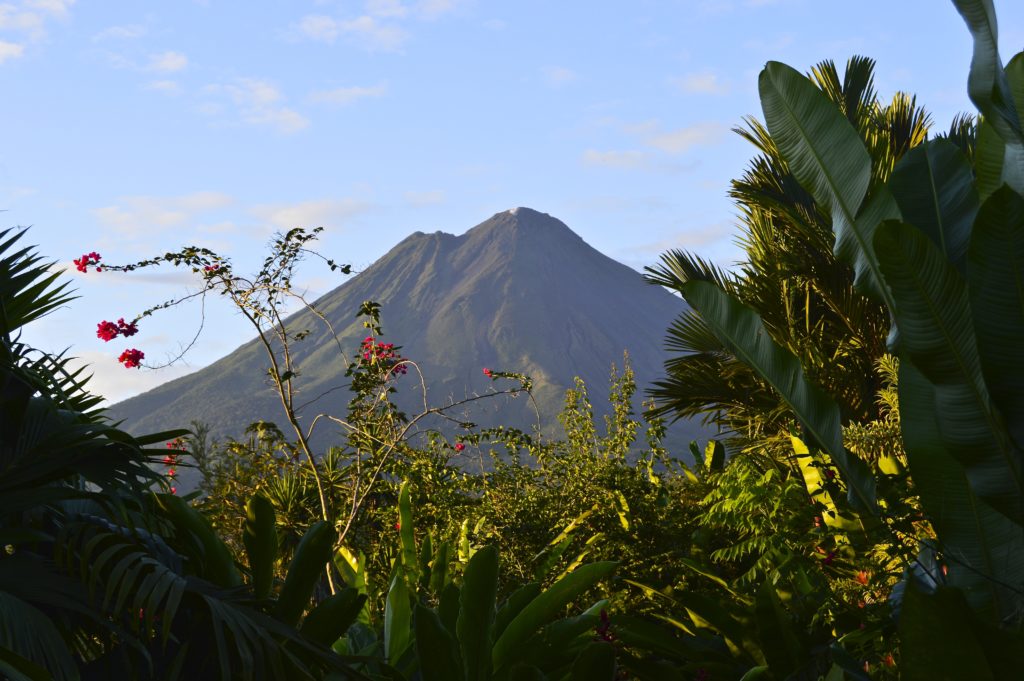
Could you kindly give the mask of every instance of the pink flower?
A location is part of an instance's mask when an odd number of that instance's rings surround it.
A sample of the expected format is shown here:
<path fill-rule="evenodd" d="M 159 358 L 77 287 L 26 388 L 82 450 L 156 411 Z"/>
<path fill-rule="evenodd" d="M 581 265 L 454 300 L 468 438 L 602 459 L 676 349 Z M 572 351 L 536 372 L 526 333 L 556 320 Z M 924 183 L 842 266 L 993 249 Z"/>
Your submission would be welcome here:
<path fill-rule="evenodd" d="M 141 367 L 141 362 L 145 356 L 142 351 L 135 349 L 127 349 L 119 356 L 118 361 L 124 364 L 125 368 L 137 368 Z"/>
<path fill-rule="evenodd" d="M 465 449 L 465 445 L 461 442 L 457 442 L 454 446 L 454 450 L 457 452 L 461 452 Z"/>
<path fill-rule="evenodd" d="M 482 370 L 484 375 L 488 377 L 493 379 L 493 375 L 491 370 L 490 369 L 486 367 Z"/>

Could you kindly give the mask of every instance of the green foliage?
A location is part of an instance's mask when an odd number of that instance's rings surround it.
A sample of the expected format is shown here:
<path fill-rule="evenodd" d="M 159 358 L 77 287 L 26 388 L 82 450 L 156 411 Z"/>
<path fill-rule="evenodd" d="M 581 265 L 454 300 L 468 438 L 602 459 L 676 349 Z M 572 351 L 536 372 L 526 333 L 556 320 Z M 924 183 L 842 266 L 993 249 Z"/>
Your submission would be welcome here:
<path fill-rule="evenodd" d="M 134 678 L 138 679 L 219 678 L 243 679 L 321 677 L 329 671 L 348 674 L 344 659 L 270 615 L 272 603 L 260 604 L 242 578 L 229 551 L 198 512 L 179 497 L 159 492 L 160 478 L 154 471 L 165 451 L 149 447 L 182 434 L 178 431 L 135 438 L 107 424 L 79 373 L 68 371 L 66 358 L 37 351 L 13 339 L 21 326 L 69 300 L 55 274 L 29 248 L 11 249 L 24 233 L 0 232 L 0 518 L 0 665 L 4 676 L 20 679 Z"/>

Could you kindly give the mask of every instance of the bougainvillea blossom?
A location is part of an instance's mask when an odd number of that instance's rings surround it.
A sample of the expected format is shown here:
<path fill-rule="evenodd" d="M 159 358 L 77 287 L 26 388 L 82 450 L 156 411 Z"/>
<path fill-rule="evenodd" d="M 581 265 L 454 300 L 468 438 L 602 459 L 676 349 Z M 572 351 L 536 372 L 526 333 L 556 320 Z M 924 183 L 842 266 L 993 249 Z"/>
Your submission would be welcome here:
<path fill-rule="evenodd" d="M 83 273 L 87 272 L 89 266 L 98 265 L 101 258 L 100 254 L 96 252 L 91 252 L 83 255 L 79 258 L 73 260 L 77 270 Z M 96 266 L 96 271 L 98 272 L 102 271 L 102 268 Z"/>
<path fill-rule="evenodd" d="M 145 356 L 143 352 L 134 348 L 132 349 L 127 349 L 119 356 L 118 361 L 122 363 L 127 368 L 137 368 L 141 367 L 141 362 Z"/>

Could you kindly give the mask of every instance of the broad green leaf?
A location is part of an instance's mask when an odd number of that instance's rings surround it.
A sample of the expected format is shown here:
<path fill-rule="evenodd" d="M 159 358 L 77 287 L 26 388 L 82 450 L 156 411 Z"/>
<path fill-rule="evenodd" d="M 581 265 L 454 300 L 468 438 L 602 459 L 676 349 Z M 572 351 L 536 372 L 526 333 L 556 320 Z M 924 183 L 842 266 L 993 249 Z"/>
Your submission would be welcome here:
<path fill-rule="evenodd" d="M 1003 175 L 1003 170 L 1007 152 L 1006 145 L 992 126 L 986 120 L 981 119 L 978 124 L 975 153 L 974 169 L 979 200 L 983 202 L 997 189 L 1004 184 Z"/>
<path fill-rule="evenodd" d="M 465 678 L 456 642 L 434 611 L 417 604 L 415 614 L 416 650 L 423 681 L 442 681 L 461 680 Z"/>
<path fill-rule="evenodd" d="M 704 455 L 704 466 L 706 471 L 713 472 L 720 472 L 724 466 L 725 462 L 725 449 L 721 442 L 717 440 L 709 440 L 705 448 Z"/>
<path fill-rule="evenodd" d="M 1020 480 L 1016 474 L 1018 464 L 1003 421 L 993 406 L 983 379 L 965 281 L 929 238 L 913 226 L 897 222 L 886 222 L 876 233 L 875 245 L 888 283 L 898 304 L 893 313 L 901 332 L 901 359 L 909 359 L 935 387 L 935 408 L 939 415 L 939 428 L 948 451 L 963 465 L 975 494 L 1019 524 L 1024 520 Z"/>
<path fill-rule="evenodd" d="M 572 666 L 571 681 L 613 681 L 616 677 L 615 650 L 609 643 L 596 641 L 591 643 L 581 651 Z"/>
<path fill-rule="evenodd" d="M 254 495 L 246 505 L 246 519 L 243 528 L 243 541 L 248 557 L 252 583 L 253 595 L 259 599 L 265 598 L 269 595 L 273 585 L 274 569 L 278 551 L 278 541 L 276 529 L 276 515 L 272 503 L 261 495 Z"/>
<path fill-rule="evenodd" d="M 157 505 L 174 525 L 177 532 L 193 537 L 198 542 L 202 552 L 198 558 L 203 568 L 203 576 L 219 586 L 232 587 L 241 585 L 241 578 L 235 566 L 233 558 L 229 550 L 205 518 L 182 498 L 169 494 L 153 495 Z"/>
<path fill-rule="evenodd" d="M 747 630 L 741 623 L 728 612 L 718 600 L 695 592 L 685 592 L 677 596 L 677 600 L 681 603 L 690 618 L 696 626 L 714 631 L 723 637 L 730 650 L 736 655 L 744 655 L 758 664 L 765 664 L 764 655 L 752 632 Z"/>
<path fill-rule="evenodd" d="M 333 553 L 333 546 L 336 534 L 333 528 L 324 521 L 318 521 L 303 535 L 295 551 L 279 596 L 275 614 L 281 621 L 294 626 L 310 602 L 315 587 Z"/>
<path fill-rule="evenodd" d="M 312 640 L 323 645 L 330 646 L 338 639 L 343 636 L 350 626 L 355 622 L 367 599 L 366 595 L 359 593 L 357 589 L 349 587 L 326 599 L 316 606 L 304 619 L 300 630 L 303 635 Z"/>
<path fill-rule="evenodd" d="M 926 681 L 971 679 L 971 681 L 994 681 L 998 678 L 993 674 L 971 623 L 970 610 L 962 594 L 954 589 L 941 588 L 930 596 L 911 585 L 905 593 L 898 627 L 901 645 L 900 678 L 906 681 Z"/>
<path fill-rule="evenodd" d="M 594 631 L 601 621 L 601 611 L 607 611 L 608 601 L 603 598 L 579 615 L 558 620 L 545 625 L 523 645 L 524 654 L 516 659 L 546 670 L 559 668 L 570 663 L 579 650 L 581 644 L 593 639 Z"/>
<path fill-rule="evenodd" d="M 500 605 L 497 611 L 494 624 L 494 636 L 499 638 L 510 622 L 535 598 L 542 592 L 542 586 L 536 582 L 531 582 L 520 587 L 510 594 Z"/>
<path fill-rule="evenodd" d="M 871 247 L 874 230 L 881 219 L 876 213 L 886 213 L 885 204 L 876 202 L 869 220 L 857 220 L 871 181 L 871 159 L 859 135 L 836 105 L 806 77 L 788 66 L 777 62 L 769 62 L 759 76 L 759 91 L 766 124 L 772 139 L 796 179 L 831 217 L 836 238 L 835 255 L 853 268 L 857 286 L 873 297 L 888 304 L 890 299 L 879 270 L 877 260 Z"/>
<path fill-rule="evenodd" d="M 848 488 L 851 502 L 857 509 L 875 511 L 875 482 L 869 469 L 863 461 L 845 449 L 842 442 L 839 406 L 822 391 L 808 381 L 797 357 L 774 342 L 765 329 L 758 314 L 711 283 L 691 280 L 682 287 L 683 297 L 698 312 L 720 340 L 741 360 L 772 386 L 790 407 L 799 421 L 839 469 Z"/>
<path fill-rule="evenodd" d="M 970 302 L 982 371 L 991 396 L 1006 421 L 1014 442 L 1018 443 L 1016 462 L 1019 477 L 1023 459 L 1020 449 L 1024 444 L 1024 313 L 1024 198 L 1004 186 L 993 194 L 983 206 L 974 227 L 970 250 L 968 277 Z"/>
<path fill-rule="evenodd" d="M 954 144 L 944 139 L 934 139 L 909 150 L 896 165 L 889 181 L 889 188 L 897 203 L 904 222 L 914 225 L 932 239 L 953 265 L 963 273 L 966 268 L 967 250 L 973 222 L 978 210 L 979 202 L 972 169 L 966 157 Z"/>
<path fill-rule="evenodd" d="M 1019 526 L 977 499 L 970 486 L 963 466 L 949 451 L 940 433 L 939 418 L 935 408 L 935 387 L 923 376 L 910 359 L 904 358 L 900 361 L 898 385 L 902 434 L 911 475 L 922 506 L 938 536 L 940 550 L 948 557 L 946 581 L 964 592 L 975 610 L 994 618 L 1013 610 L 1016 599 L 1013 591 L 1003 591 L 998 584 L 1018 584 L 1024 581 L 1024 545 Z"/>
<path fill-rule="evenodd" d="M 386 598 L 384 624 L 384 657 L 390 665 L 395 666 L 403 654 L 412 642 L 412 618 L 411 597 L 406 583 L 401 574 L 396 574 L 393 578 Z"/>
<path fill-rule="evenodd" d="M 475 553 L 467 565 L 463 580 L 458 621 L 456 627 L 457 636 L 465 667 L 467 681 L 491 679 L 491 628 L 494 621 L 498 574 L 498 552 L 495 546 L 486 546 Z"/>
<path fill-rule="evenodd" d="M 971 99 L 1005 142 L 1019 144 L 1024 143 L 1020 117 L 1014 102 L 1012 91 L 998 51 L 998 33 L 995 9 L 992 0 L 953 0 L 954 4 L 966 23 L 973 37 L 973 54 L 968 83 L 968 91 Z"/>
<path fill-rule="evenodd" d="M 493 646 L 492 661 L 495 670 L 499 670 L 511 664 L 517 655 L 521 654 L 520 646 L 545 623 L 554 617 L 567 605 L 598 582 L 611 574 L 617 566 L 617 562 L 605 561 L 586 565 L 561 579 L 528 603 L 518 615 L 509 623 Z"/>
<path fill-rule="evenodd" d="M 430 581 L 429 588 L 431 592 L 438 595 L 442 593 L 444 589 L 450 581 L 449 566 L 453 550 L 452 546 L 450 542 L 445 541 L 439 543 L 430 564 Z"/>
<path fill-rule="evenodd" d="M 767 579 L 758 590 L 755 603 L 756 622 L 762 649 L 774 676 L 785 678 L 801 667 L 806 657 L 806 652 L 788 614 L 783 607 L 773 584 Z"/>
<path fill-rule="evenodd" d="M 398 501 L 399 521 L 399 531 L 402 547 L 401 559 L 405 572 L 410 578 L 410 583 L 414 583 L 418 568 L 411 503 L 411 493 L 409 484 L 407 480 L 401 484 Z"/>

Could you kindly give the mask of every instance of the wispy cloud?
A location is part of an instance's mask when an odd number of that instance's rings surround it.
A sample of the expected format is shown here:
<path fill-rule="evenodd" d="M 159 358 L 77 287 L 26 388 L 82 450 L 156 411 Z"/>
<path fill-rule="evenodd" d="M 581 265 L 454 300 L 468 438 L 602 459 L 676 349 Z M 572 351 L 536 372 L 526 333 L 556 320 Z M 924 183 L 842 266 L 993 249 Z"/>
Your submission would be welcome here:
<path fill-rule="evenodd" d="M 682 92 L 690 94 L 706 94 L 719 95 L 726 94 L 729 90 L 728 86 L 720 81 L 715 73 L 708 71 L 688 74 L 678 78 L 669 79 L 671 83 Z"/>
<path fill-rule="evenodd" d="M 411 3 L 401 0 L 366 0 L 362 13 L 346 16 L 323 14 L 309 14 L 302 17 L 293 27 L 293 33 L 302 38 L 332 44 L 340 39 L 348 41 L 368 50 L 390 52 L 399 51 L 410 37 L 409 25 L 417 21 L 432 21 L 455 11 L 462 4 L 462 0 L 419 0 Z"/>
<path fill-rule="evenodd" d="M 143 235 L 150 236 L 163 232 L 194 226 L 202 215 L 211 213 L 231 206 L 235 202 L 231 196 L 216 191 L 202 191 L 178 196 L 162 196 L 140 195 L 119 197 L 114 204 L 94 209 L 92 213 L 100 225 L 115 232 L 120 236 L 136 239 Z"/>
<path fill-rule="evenodd" d="M 9 2 L 0 4 L 0 64 L 23 56 L 27 45 L 41 41 L 47 36 L 47 24 L 53 20 L 65 20 L 69 15 L 69 9 L 76 0 L 21 0 L 21 2 Z"/>
<path fill-rule="evenodd" d="M 307 227 L 326 226 L 337 227 L 342 226 L 355 216 L 368 210 L 372 206 L 368 202 L 352 198 L 327 199 L 281 204 L 267 204 L 255 206 L 251 211 L 254 216 L 278 229 L 286 230 L 298 227 Z"/>
<path fill-rule="evenodd" d="M 725 137 L 728 128 L 720 123 L 706 122 L 662 132 L 656 132 L 645 137 L 643 141 L 646 145 L 672 155 L 682 154 L 697 146 L 715 144 Z"/>
<path fill-rule="evenodd" d="M 116 350 L 106 351 L 75 351 L 75 357 L 70 363 L 70 368 L 86 367 L 85 374 L 93 374 L 87 388 L 94 394 L 103 396 L 106 404 L 111 404 L 154 388 L 163 383 L 196 371 L 199 368 L 180 363 L 173 366 L 157 370 L 126 371 L 116 363 Z M 163 360 L 151 351 L 146 353 L 148 362 L 159 363 Z"/>
<path fill-rule="evenodd" d="M 340 37 L 347 37 L 371 51 L 397 51 L 405 42 L 409 34 L 397 24 L 383 22 L 371 15 L 364 15 L 351 19 L 344 20 L 325 15 L 307 15 L 301 19 L 297 27 L 299 32 L 306 37 L 313 40 L 332 44 Z"/>
<path fill-rule="evenodd" d="M 163 93 L 169 95 L 177 95 L 181 93 L 182 88 L 178 82 L 171 80 L 155 80 L 146 84 L 145 89 Z"/>
<path fill-rule="evenodd" d="M 735 233 L 734 225 L 726 220 L 711 224 L 685 229 L 654 242 L 641 244 L 627 248 L 625 252 L 644 253 L 659 253 L 671 249 L 694 249 L 707 246 L 729 238 Z"/>
<path fill-rule="evenodd" d="M 384 82 L 373 86 L 359 86 L 343 87 L 326 90 L 316 91 L 310 94 L 309 98 L 311 102 L 332 104 L 339 106 L 346 106 L 362 99 L 380 97 L 387 93 L 387 86 Z"/>
<path fill-rule="evenodd" d="M 607 168 L 620 170 L 639 171 L 662 173 L 681 173 L 690 170 L 694 167 L 694 163 L 686 164 L 670 160 L 651 152 L 636 150 L 614 150 L 604 151 L 589 149 L 582 154 L 581 161 L 586 166 Z"/>
<path fill-rule="evenodd" d="M 366 4 L 366 13 L 372 16 L 394 18 L 403 18 L 407 16 L 409 12 L 409 7 L 400 0 L 369 0 Z"/>
<path fill-rule="evenodd" d="M 649 166 L 651 159 L 651 155 L 641 151 L 601 151 L 589 149 L 583 153 L 582 160 L 585 165 L 606 167 L 622 169 L 641 169 Z"/>
<path fill-rule="evenodd" d="M 407 203 L 414 207 L 422 207 L 441 204 L 445 202 L 446 196 L 445 192 L 441 190 L 433 190 L 429 191 L 408 191 L 404 193 L 404 198 Z"/>
<path fill-rule="evenodd" d="M 546 66 L 541 69 L 542 76 L 547 85 L 554 87 L 561 87 L 570 83 L 577 79 L 577 74 L 572 70 L 568 68 L 559 66 Z"/>
<path fill-rule="evenodd" d="M 0 64 L 2 64 L 8 60 L 17 58 L 22 56 L 24 52 L 24 45 L 0 40 Z"/>
<path fill-rule="evenodd" d="M 169 73 L 181 71 L 188 66 L 188 58 L 182 53 L 174 51 L 167 51 L 150 55 L 146 70 Z"/>
<path fill-rule="evenodd" d="M 309 120 L 301 114 L 286 105 L 284 96 L 274 84 L 266 80 L 254 78 L 242 78 L 230 83 L 209 85 L 204 88 L 205 93 L 215 98 L 224 98 L 230 107 L 226 106 L 224 101 L 208 101 L 199 105 L 199 111 L 210 116 L 229 115 L 232 111 L 242 123 L 251 125 L 272 127 L 284 134 L 295 133 L 309 126 Z"/>
<path fill-rule="evenodd" d="M 101 42 L 109 40 L 134 40 L 145 36 L 148 32 L 147 27 L 140 25 L 115 25 L 107 28 L 95 34 L 92 38 L 93 42 Z"/>

